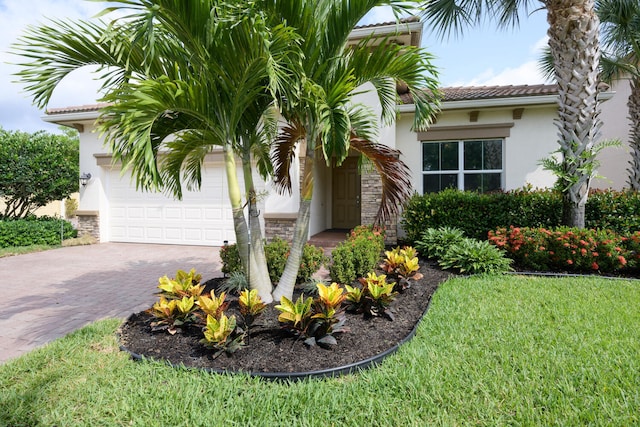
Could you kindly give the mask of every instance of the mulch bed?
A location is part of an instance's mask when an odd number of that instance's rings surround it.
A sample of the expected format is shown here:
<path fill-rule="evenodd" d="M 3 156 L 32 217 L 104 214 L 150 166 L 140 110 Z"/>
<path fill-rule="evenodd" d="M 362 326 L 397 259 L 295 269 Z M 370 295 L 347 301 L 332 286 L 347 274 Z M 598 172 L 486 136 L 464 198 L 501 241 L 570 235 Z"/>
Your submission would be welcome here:
<path fill-rule="evenodd" d="M 393 321 L 380 317 L 366 319 L 361 315 L 347 313 L 346 325 L 351 331 L 335 335 L 338 345 L 328 350 L 318 346 L 308 347 L 299 339 L 293 337 L 281 329 L 277 319 L 279 313 L 272 303 L 256 321 L 246 345 L 231 356 L 223 354 L 213 358 L 213 351 L 201 344 L 202 332 L 200 327 L 190 326 L 173 336 L 165 332 L 152 332 L 150 324 L 154 319 L 145 312 L 133 314 L 119 329 L 120 344 L 131 352 L 146 357 L 188 367 L 259 373 L 296 373 L 332 369 L 363 361 L 387 351 L 403 341 L 410 333 L 423 316 L 434 293 L 440 284 L 450 277 L 452 273 L 442 271 L 429 265 L 427 261 L 421 260 L 423 278 L 399 295 L 391 306 L 395 317 Z M 230 303 L 227 315 L 237 313 L 237 298 L 227 296 Z M 214 288 L 219 284 L 219 280 L 214 279 L 207 282 L 207 290 Z"/>

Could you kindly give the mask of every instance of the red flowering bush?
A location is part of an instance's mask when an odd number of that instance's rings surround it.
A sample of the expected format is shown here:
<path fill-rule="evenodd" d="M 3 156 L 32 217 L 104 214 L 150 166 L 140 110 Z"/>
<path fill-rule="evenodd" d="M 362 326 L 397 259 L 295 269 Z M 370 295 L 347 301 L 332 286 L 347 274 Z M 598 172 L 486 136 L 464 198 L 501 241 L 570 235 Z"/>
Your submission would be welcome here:
<path fill-rule="evenodd" d="M 579 229 L 563 227 L 552 230 L 544 228 L 521 228 L 512 226 L 508 229 L 502 228 L 489 232 L 489 241 L 496 246 L 506 251 L 507 255 L 515 261 L 520 267 L 542 271 L 611 272 L 640 266 L 640 231 L 627 238 L 608 230 Z"/>

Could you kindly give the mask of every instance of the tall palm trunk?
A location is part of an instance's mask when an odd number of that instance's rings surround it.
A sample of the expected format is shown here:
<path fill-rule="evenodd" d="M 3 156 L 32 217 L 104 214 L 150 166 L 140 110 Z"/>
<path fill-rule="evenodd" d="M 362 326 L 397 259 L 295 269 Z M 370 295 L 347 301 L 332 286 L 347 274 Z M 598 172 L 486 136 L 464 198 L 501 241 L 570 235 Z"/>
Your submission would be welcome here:
<path fill-rule="evenodd" d="M 238 250 L 242 264 L 249 277 L 249 284 L 252 289 L 257 289 L 259 295 L 266 304 L 272 302 L 271 291 L 271 285 L 268 279 L 268 273 L 266 276 L 266 283 L 264 277 L 260 274 L 249 274 L 250 271 L 260 272 L 260 268 L 256 262 L 256 257 L 251 254 L 255 252 L 250 243 L 249 229 L 244 215 L 240 187 L 237 177 L 237 171 L 234 152 L 230 144 L 226 144 L 224 148 L 224 161 L 230 201 L 232 209 L 234 228 Z"/>
<path fill-rule="evenodd" d="M 628 170 L 629 174 L 628 183 L 631 189 L 636 191 L 640 191 L 640 76 L 631 79 L 631 93 L 628 100 L 629 115 L 629 119 L 631 123 L 631 127 L 629 140 L 631 148 L 631 160 L 629 161 L 630 167 Z"/>
<path fill-rule="evenodd" d="M 272 300 L 271 294 L 272 286 L 268 270 L 264 246 L 262 230 L 260 226 L 259 216 L 260 214 L 257 208 L 256 191 L 252 171 L 251 157 L 249 152 L 250 148 L 247 148 L 244 153 L 242 162 L 245 190 L 247 195 L 250 244 L 249 251 L 251 268 L 247 273 L 251 288 L 259 289 L 259 293 L 264 303 L 270 303 Z"/>
<path fill-rule="evenodd" d="M 597 88 L 599 81 L 599 20 L 595 12 L 593 0 L 546 0 L 549 26 L 549 45 L 553 56 L 554 70 L 559 91 L 559 118 L 556 123 L 559 131 L 560 147 L 563 157 L 563 167 L 566 177 L 574 177 L 569 181 L 562 183 L 567 186 L 564 196 L 566 211 L 562 214 L 567 226 L 584 228 L 584 212 L 592 176 L 591 164 L 596 159 L 592 149 L 601 127 L 597 97 Z"/>
<path fill-rule="evenodd" d="M 314 176 L 313 176 L 315 153 L 314 144 L 307 142 L 306 155 L 304 165 L 300 204 L 290 251 L 283 273 L 277 286 L 273 293 L 274 300 L 278 301 L 283 295 L 291 300 L 301 260 L 304 246 L 308 239 L 308 233 L 310 220 L 311 204 L 314 186 Z"/>

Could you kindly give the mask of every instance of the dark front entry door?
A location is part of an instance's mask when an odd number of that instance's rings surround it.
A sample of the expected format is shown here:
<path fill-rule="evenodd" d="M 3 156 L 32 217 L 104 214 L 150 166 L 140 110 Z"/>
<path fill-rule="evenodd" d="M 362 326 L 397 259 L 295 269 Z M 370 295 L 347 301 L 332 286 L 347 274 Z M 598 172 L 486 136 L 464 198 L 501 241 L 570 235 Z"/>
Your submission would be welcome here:
<path fill-rule="evenodd" d="M 332 228 L 338 228 L 351 229 L 360 224 L 361 219 L 360 200 L 361 193 L 360 176 L 358 173 L 358 161 L 357 157 L 349 157 L 344 161 L 340 167 L 333 167 L 332 184 Z"/>

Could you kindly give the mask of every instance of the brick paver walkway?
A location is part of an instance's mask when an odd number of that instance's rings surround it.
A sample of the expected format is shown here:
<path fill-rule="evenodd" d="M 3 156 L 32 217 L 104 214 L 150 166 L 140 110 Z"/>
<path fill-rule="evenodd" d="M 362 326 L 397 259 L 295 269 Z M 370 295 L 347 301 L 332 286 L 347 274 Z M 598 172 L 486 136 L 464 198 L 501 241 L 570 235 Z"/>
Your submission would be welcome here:
<path fill-rule="evenodd" d="M 194 268 L 203 275 L 203 281 L 221 275 L 220 268 L 219 248 L 198 246 L 151 245 L 142 244 L 105 243 L 89 246 L 67 247 L 43 252 L 0 258 L 0 276 L 2 297 L 0 297 L 0 364 L 97 320 L 112 317 L 125 318 L 130 314 L 147 308 L 156 300 L 158 277 L 165 275 L 173 277 L 177 269 L 187 270 Z"/>

